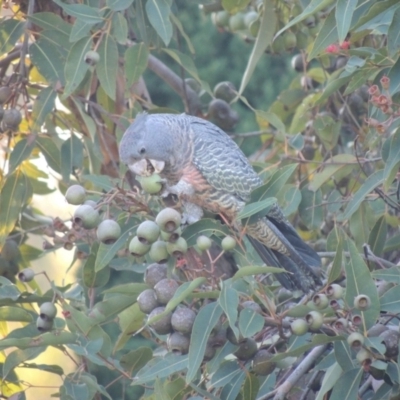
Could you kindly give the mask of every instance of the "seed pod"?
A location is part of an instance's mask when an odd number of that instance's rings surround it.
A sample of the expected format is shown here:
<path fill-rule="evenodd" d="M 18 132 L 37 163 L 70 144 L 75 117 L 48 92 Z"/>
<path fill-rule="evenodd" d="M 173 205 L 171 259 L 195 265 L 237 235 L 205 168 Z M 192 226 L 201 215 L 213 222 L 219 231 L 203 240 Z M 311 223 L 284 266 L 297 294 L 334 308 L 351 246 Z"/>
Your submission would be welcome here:
<path fill-rule="evenodd" d="M 22 282 L 29 282 L 33 280 L 35 274 L 33 270 L 29 268 L 26 268 L 18 273 L 18 279 Z"/>
<path fill-rule="evenodd" d="M 157 299 L 160 304 L 167 304 L 173 297 L 175 293 L 179 287 L 179 284 L 173 279 L 165 278 L 160 281 L 154 286 L 154 290 L 156 294 Z"/>
<path fill-rule="evenodd" d="M 74 205 L 80 205 L 84 203 L 86 196 L 86 191 L 84 187 L 80 185 L 71 185 L 67 190 L 65 194 L 65 198 L 68 203 Z"/>
<path fill-rule="evenodd" d="M 359 347 L 363 345 L 364 341 L 364 336 L 358 332 L 353 332 L 348 336 L 347 341 L 351 348 L 352 347 Z"/>
<path fill-rule="evenodd" d="M 156 218 L 156 222 L 160 228 L 162 230 L 166 232 L 172 232 L 174 231 L 180 226 L 181 222 L 181 216 L 179 212 L 174 209 L 170 208 L 165 208 L 159 212 Z"/>
<path fill-rule="evenodd" d="M 142 222 L 137 229 L 137 236 L 140 242 L 144 244 L 151 244 L 155 242 L 158 238 L 160 234 L 160 229 L 157 223 L 154 222 L 149 220 L 145 220 L 147 221 Z"/>
<path fill-rule="evenodd" d="M 39 316 L 37 319 L 36 323 L 37 329 L 41 332 L 46 332 L 51 330 L 53 326 L 53 320 L 43 319 Z"/>
<path fill-rule="evenodd" d="M 290 327 L 293 334 L 297 336 L 301 336 L 308 332 L 309 328 L 309 326 L 307 322 L 303 319 L 297 319 L 293 321 L 292 322 Z"/>
<path fill-rule="evenodd" d="M 317 330 L 321 328 L 323 324 L 323 317 L 321 313 L 317 311 L 311 311 L 306 315 L 305 319 L 310 329 L 315 330 Z"/>
<path fill-rule="evenodd" d="M 121 228 L 117 222 L 113 220 L 109 219 L 106 219 L 101 222 L 97 228 L 96 232 L 98 240 L 105 244 L 113 244 L 120 237 L 121 233 Z"/>
<path fill-rule="evenodd" d="M 365 311 L 369 309 L 371 305 L 371 301 L 369 296 L 365 295 L 359 295 L 355 297 L 354 302 L 354 307 L 359 310 L 361 311 Z"/>
<path fill-rule="evenodd" d="M 265 349 L 261 349 L 257 351 L 257 352 L 254 356 L 252 364 L 252 368 L 253 372 L 259 375 L 265 376 L 271 374 L 274 370 L 276 368 L 276 364 L 275 362 L 271 362 L 270 360 L 274 355 L 267 350 Z"/>
<path fill-rule="evenodd" d="M 155 264 L 150 264 L 146 269 L 144 279 L 145 283 L 152 288 L 160 281 L 163 279 L 167 278 L 167 266 L 164 264 L 153 263 Z"/>
<path fill-rule="evenodd" d="M 55 317 L 57 313 L 57 310 L 53 302 L 46 302 L 41 304 L 39 312 L 40 314 L 40 318 L 42 318 L 44 320 L 53 320 Z"/>
<path fill-rule="evenodd" d="M 155 262 L 161 264 L 166 263 L 169 257 L 169 254 L 167 250 L 167 246 L 166 242 L 159 240 L 158 240 L 151 245 L 149 253 L 150 258 Z"/>
<path fill-rule="evenodd" d="M 134 256 L 139 257 L 144 255 L 149 252 L 150 248 L 150 244 L 145 244 L 141 243 L 136 235 L 135 237 L 133 237 L 129 244 L 129 252 Z"/>
<path fill-rule="evenodd" d="M 167 345 L 168 349 L 170 352 L 183 355 L 188 353 L 189 350 L 190 340 L 189 338 L 183 335 L 178 332 L 174 332 L 169 335 L 169 336 L 167 340 Z"/>
<path fill-rule="evenodd" d="M 156 333 L 162 335 L 170 333 L 172 330 L 171 319 L 172 315 L 171 312 L 167 313 L 167 314 L 157 321 L 150 324 L 150 327 L 153 328 Z M 159 315 L 165 311 L 165 307 L 157 307 L 149 314 L 148 319 L 149 320 L 155 316 Z"/>
<path fill-rule="evenodd" d="M 181 306 L 176 309 L 172 315 L 171 321 L 173 329 L 183 334 L 187 334 L 191 332 L 193 327 L 194 322 L 196 317 L 196 313 L 188 307 Z"/>
<path fill-rule="evenodd" d="M 146 314 L 149 314 L 157 307 L 161 305 L 158 303 L 156 294 L 153 289 L 146 289 L 138 296 L 137 301 L 139 308 L 142 312 Z"/>
<path fill-rule="evenodd" d="M 81 205 L 75 210 L 74 217 L 74 223 L 84 228 L 85 229 L 92 229 L 96 227 L 98 225 L 99 221 L 99 214 L 97 210 L 92 207 L 88 205 Z"/>
<path fill-rule="evenodd" d="M 233 250 L 236 246 L 236 239 L 231 236 L 227 236 L 222 240 L 221 245 L 222 249 L 225 251 L 229 251 Z"/>

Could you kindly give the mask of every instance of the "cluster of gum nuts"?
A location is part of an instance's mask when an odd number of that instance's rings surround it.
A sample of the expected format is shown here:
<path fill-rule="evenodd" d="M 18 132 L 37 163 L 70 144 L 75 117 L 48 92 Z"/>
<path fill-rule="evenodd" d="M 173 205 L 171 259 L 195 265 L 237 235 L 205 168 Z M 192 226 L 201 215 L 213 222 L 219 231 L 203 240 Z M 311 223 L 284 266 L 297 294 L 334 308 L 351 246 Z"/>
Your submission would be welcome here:
<path fill-rule="evenodd" d="M 150 328 L 158 335 L 168 335 L 166 342 L 169 351 L 178 354 L 188 354 L 191 335 L 197 313 L 194 309 L 182 304 L 178 305 L 174 311 L 166 312 L 166 305 L 173 297 L 179 287 L 179 283 L 174 279 L 167 277 L 167 265 L 155 263 L 147 267 L 144 278 L 145 282 L 149 287 L 140 294 L 137 300 L 139 308 L 143 313 L 147 314 Z M 238 346 L 234 354 L 239 360 L 244 361 L 252 360 L 252 370 L 259 375 L 267 375 L 275 369 L 276 364 L 269 361 L 274 355 L 265 349 L 259 349 L 255 340 L 251 338 L 237 338 L 231 329 L 224 327 L 220 320 L 212 331 L 207 343 L 203 361 L 209 361 L 215 356 L 216 349 L 224 345 L 227 340 Z M 261 313 L 261 307 L 253 301 L 246 301 L 241 304 L 241 308 L 250 308 L 256 312 Z M 160 314 L 164 315 L 152 322 Z"/>

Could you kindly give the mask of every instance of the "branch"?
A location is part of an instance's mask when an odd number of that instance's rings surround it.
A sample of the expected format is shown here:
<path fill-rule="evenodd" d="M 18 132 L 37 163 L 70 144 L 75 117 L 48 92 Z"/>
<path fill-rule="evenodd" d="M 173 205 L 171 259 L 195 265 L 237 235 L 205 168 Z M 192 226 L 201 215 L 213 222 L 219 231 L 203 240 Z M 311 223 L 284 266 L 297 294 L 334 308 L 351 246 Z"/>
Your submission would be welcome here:
<path fill-rule="evenodd" d="M 391 268 L 396 266 L 395 264 L 391 262 L 376 256 L 371 260 L 371 259 L 367 257 L 363 254 L 358 254 L 365 260 L 378 262 L 378 264 L 385 267 L 386 268 Z M 331 258 L 335 257 L 337 253 L 335 252 L 318 252 L 319 257 Z M 351 256 L 349 252 L 343 252 L 343 253 L 346 257 L 350 258 Z"/>
<path fill-rule="evenodd" d="M 185 99 L 185 92 L 184 88 L 186 88 L 187 101 L 188 105 L 188 110 L 189 114 L 195 115 L 199 115 L 201 112 L 201 104 L 198 96 L 196 92 L 186 84 L 182 79 L 163 63 L 158 59 L 152 55 L 149 55 L 148 62 L 148 68 L 156 74 L 162 79 L 183 99 Z"/>

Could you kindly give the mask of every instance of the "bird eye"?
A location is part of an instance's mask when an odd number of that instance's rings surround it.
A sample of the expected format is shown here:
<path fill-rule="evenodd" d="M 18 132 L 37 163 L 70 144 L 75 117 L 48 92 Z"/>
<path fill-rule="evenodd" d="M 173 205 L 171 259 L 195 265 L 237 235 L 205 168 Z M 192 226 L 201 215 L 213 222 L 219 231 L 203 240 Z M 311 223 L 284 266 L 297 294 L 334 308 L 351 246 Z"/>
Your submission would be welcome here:
<path fill-rule="evenodd" d="M 143 154 L 147 151 L 146 150 L 143 146 L 140 150 L 140 154 L 144 155 Z"/>

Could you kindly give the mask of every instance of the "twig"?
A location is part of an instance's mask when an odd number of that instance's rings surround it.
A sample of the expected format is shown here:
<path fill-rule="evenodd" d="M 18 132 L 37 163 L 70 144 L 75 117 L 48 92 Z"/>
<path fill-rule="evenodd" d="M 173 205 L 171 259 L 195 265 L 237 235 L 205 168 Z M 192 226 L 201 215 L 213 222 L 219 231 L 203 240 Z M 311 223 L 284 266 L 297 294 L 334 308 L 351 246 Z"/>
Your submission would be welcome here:
<path fill-rule="evenodd" d="M 375 256 L 373 261 L 378 262 L 379 260 L 380 265 L 385 267 L 386 268 L 391 268 L 396 266 L 396 265 L 386 260 L 379 257 Z M 330 258 L 335 257 L 337 253 L 335 252 L 317 252 L 320 257 Z M 350 258 L 351 256 L 349 252 L 343 252 L 343 253 L 346 257 Z M 358 254 L 365 260 L 370 260 L 363 254 Z"/>
<path fill-rule="evenodd" d="M 176 74 L 163 63 L 158 59 L 152 55 L 149 55 L 148 62 L 148 68 L 156 74 L 162 79 L 184 100 L 184 81 Z M 198 96 L 196 92 L 190 87 L 186 85 L 186 89 L 188 108 L 189 113 L 193 115 L 199 115 L 201 111 L 201 104 Z"/>
<path fill-rule="evenodd" d="M 311 350 L 310 352 L 302 361 L 292 373 L 285 381 L 283 384 L 278 387 L 273 400 L 284 400 L 286 395 L 293 387 L 300 378 L 309 371 L 312 366 L 318 357 L 320 357 L 326 349 L 327 345 L 320 345 Z M 264 400 L 265 397 L 263 397 L 259 400 Z"/>

